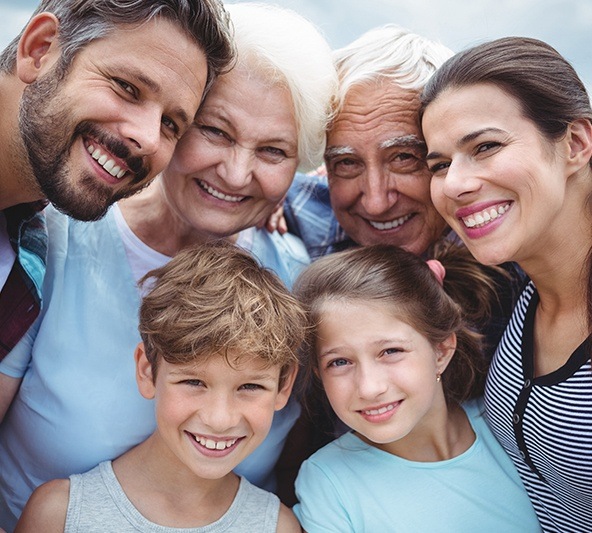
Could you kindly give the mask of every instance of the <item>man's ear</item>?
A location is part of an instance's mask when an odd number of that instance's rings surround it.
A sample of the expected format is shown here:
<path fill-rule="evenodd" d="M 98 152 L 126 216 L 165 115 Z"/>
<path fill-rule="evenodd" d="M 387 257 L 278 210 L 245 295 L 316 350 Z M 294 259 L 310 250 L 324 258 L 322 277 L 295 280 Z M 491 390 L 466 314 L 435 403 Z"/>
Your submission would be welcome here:
<path fill-rule="evenodd" d="M 275 411 L 282 409 L 287 403 L 291 394 L 298 371 L 298 367 L 296 364 L 292 364 L 286 373 L 284 380 L 276 398 L 275 405 Z"/>
<path fill-rule="evenodd" d="M 52 13 L 42 12 L 31 19 L 24 30 L 18 44 L 16 66 L 18 78 L 26 84 L 32 83 L 49 70 L 52 65 L 56 63 L 60 53 L 58 42 L 58 33 L 59 21 Z"/>
<path fill-rule="evenodd" d="M 436 362 L 437 370 L 438 374 L 442 374 L 446 369 L 452 358 L 456 350 L 457 342 L 456 334 L 452 333 L 447 339 L 440 343 L 436 347 Z"/>
<path fill-rule="evenodd" d="M 146 357 L 145 348 L 143 342 L 140 342 L 135 349 L 134 356 L 136 367 L 136 379 L 139 392 L 145 399 L 153 399 L 155 395 L 155 385 L 153 377 L 152 366 Z"/>

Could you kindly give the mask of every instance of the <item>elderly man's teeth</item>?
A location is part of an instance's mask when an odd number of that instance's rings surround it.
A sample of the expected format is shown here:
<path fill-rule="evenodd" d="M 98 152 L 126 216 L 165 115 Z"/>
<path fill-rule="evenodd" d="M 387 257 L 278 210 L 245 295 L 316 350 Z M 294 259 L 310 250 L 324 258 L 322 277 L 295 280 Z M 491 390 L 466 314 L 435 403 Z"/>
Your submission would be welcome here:
<path fill-rule="evenodd" d="M 118 165 L 98 148 L 91 145 L 87 146 L 87 150 L 92 157 L 110 174 L 114 177 L 120 179 L 126 174 L 126 170 L 123 169 Z"/>
<path fill-rule="evenodd" d="M 505 204 L 499 206 L 482 211 L 478 213 L 475 213 L 467 217 L 462 218 L 464 225 L 469 228 L 480 227 L 485 225 L 494 220 L 505 213 L 509 208 L 509 204 Z"/>
<path fill-rule="evenodd" d="M 207 448 L 213 450 L 223 450 L 232 446 L 236 443 L 237 439 L 233 439 L 229 441 L 216 441 L 195 435 L 194 436 L 195 440 L 203 446 Z"/>
<path fill-rule="evenodd" d="M 389 222 L 378 222 L 369 220 L 370 225 L 376 229 L 381 230 L 387 230 L 395 228 L 401 225 L 411 218 L 412 214 L 409 214 Z"/>
<path fill-rule="evenodd" d="M 237 203 L 241 201 L 246 197 L 242 196 L 233 196 L 224 194 L 208 185 L 206 182 L 198 181 L 199 186 L 205 191 L 216 198 L 224 200 L 230 202 Z"/>

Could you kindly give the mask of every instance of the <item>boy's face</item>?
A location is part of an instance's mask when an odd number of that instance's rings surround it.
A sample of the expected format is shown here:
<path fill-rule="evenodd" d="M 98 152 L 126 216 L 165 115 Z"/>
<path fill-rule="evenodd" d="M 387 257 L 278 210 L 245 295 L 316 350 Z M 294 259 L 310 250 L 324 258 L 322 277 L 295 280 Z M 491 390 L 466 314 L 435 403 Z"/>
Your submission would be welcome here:
<path fill-rule="evenodd" d="M 245 357 L 231 367 L 222 356 L 214 355 L 203 363 L 186 365 L 174 365 L 160 359 L 155 381 L 141 343 L 136 350 L 137 378 L 140 391 L 145 398 L 155 399 L 157 427 L 153 440 L 158 446 L 163 461 L 169 460 L 172 468 L 187 468 L 200 478 L 209 479 L 219 479 L 226 475 L 259 446 L 269 432 L 275 411 L 285 407 L 291 392 L 296 372 L 295 367 L 279 389 L 280 366 L 267 367 L 262 360 Z"/>

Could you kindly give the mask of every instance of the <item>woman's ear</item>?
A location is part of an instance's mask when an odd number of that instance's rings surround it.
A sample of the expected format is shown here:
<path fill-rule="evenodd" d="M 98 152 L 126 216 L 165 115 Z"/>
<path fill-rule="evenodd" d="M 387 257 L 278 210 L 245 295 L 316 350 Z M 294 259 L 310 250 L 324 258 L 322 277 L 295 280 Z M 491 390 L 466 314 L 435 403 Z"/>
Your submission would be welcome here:
<path fill-rule="evenodd" d="M 298 371 L 298 366 L 294 363 L 286 372 L 282 385 L 277 394 L 275 404 L 275 411 L 282 409 L 286 405 L 288 401 L 293 388 Z"/>
<path fill-rule="evenodd" d="M 32 83 L 49 70 L 57 61 L 61 52 L 57 40 L 59 21 L 52 13 L 42 12 L 31 19 L 25 28 L 19 41 L 17 50 L 16 69 L 17 76 L 26 84 Z"/>
<path fill-rule="evenodd" d="M 589 164 L 592 157 L 592 124 L 589 120 L 581 118 L 574 121 L 568 126 L 566 134 L 566 140 L 569 146 L 568 161 L 570 168 L 572 174 Z"/>
<path fill-rule="evenodd" d="M 151 365 L 146 356 L 144 343 L 140 342 L 137 346 L 134 353 L 134 357 L 136 365 L 136 379 L 139 392 L 145 399 L 153 399 L 155 395 L 155 382 Z"/>
<path fill-rule="evenodd" d="M 436 347 L 436 365 L 438 374 L 442 374 L 446 369 L 452 358 L 456 350 L 457 342 L 456 334 L 452 333 L 447 339 L 440 343 Z"/>

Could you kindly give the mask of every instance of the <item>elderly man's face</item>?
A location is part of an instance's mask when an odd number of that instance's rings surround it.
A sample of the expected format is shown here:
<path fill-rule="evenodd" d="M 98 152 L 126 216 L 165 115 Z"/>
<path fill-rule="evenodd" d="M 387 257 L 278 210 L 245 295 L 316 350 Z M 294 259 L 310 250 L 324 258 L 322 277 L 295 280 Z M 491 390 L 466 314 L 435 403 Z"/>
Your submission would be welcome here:
<path fill-rule="evenodd" d="M 433 206 L 430 196 L 430 174 L 424 162 L 426 147 L 418 124 L 419 93 L 384 81 L 355 87 L 349 91 L 342 109 L 329 132 L 325 157 L 329 179 L 331 202 L 338 221 L 350 237 L 360 245 L 387 244 L 399 246 L 420 255 L 440 237 L 446 225 Z"/>

